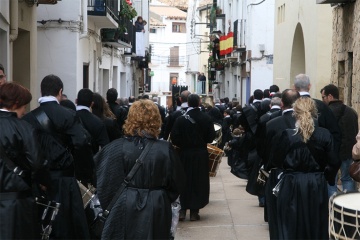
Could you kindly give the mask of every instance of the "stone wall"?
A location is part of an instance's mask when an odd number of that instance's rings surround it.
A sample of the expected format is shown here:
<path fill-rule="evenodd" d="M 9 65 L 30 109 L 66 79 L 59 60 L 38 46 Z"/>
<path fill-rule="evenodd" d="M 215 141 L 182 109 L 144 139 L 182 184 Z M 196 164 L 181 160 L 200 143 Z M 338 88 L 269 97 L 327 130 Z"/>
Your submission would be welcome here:
<path fill-rule="evenodd" d="M 357 2 L 346 4 L 346 5 L 334 7 L 333 14 L 332 61 L 331 82 L 339 87 L 340 93 L 340 99 L 344 101 L 344 103 L 354 108 L 360 116 L 360 1 L 355 1 Z"/>

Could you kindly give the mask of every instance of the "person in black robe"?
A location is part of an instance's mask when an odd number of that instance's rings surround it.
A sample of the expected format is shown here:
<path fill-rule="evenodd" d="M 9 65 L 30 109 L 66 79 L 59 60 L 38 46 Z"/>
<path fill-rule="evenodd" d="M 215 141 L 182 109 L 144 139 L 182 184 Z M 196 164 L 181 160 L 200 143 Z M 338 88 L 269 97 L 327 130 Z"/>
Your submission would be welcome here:
<path fill-rule="evenodd" d="M 54 75 L 48 75 L 41 81 L 41 90 L 42 96 L 39 100 L 40 106 L 34 110 L 25 115 L 24 119 L 30 123 L 36 130 L 38 134 L 38 139 L 45 158 L 49 163 L 51 182 L 51 189 L 47 195 L 50 200 L 54 200 L 61 204 L 60 208 L 53 224 L 52 232 L 49 238 L 76 239 L 87 239 L 90 237 L 79 187 L 74 175 L 74 161 L 71 152 L 72 150 L 76 151 L 88 143 L 87 133 L 76 116 L 76 113 L 72 110 L 59 105 L 63 89 L 63 84 L 60 78 Z"/>
<path fill-rule="evenodd" d="M 103 121 L 91 112 L 91 108 L 93 104 L 93 92 L 89 89 L 81 89 L 78 93 L 76 101 L 77 104 L 76 109 L 76 115 L 80 120 L 84 127 L 87 131 L 91 140 L 91 144 L 83 146 L 79 150 L 74 152 L 75 164 L 75 170 L 76 178 L 80 181 L 87 187 L 89 183 L 96 186 L 94 164 L 93 157 L 100 149 L 110 142 L 109 141 L 108 135 Z"/>
<path fill-rule="evenodd" d="M 209 175 L 209 158 L 207 148 L 207 143 L 211 143 L 215 137 L 214 125 L 209 116 L 205 113 L 200 111 L 200 99 L 198 95 L 194 94 L 190 94 L 188 98 L 188 103 L 189 107 L 184 115 L 177 118 L 171 132 L 171 140 L 174 145 L 180 148 L 180 156 L 187 178 L 187 184 L 185 189 L 180 196 L 181 207 L 179 220 L 184 220 L 186 216 L 186 210 L 190 208 L 190 220 L 195 221 L 200 219 L 199 210 L 207 205 L 209 201 L 210 186 Z"/>
<path fill-rule="evenodd" d="M 117 123 L 115 115 L 113 114 L 106 103 L 104 98 L 98 93 L 94 93 L 93 98 L 92 113 L 94 114 L 102 120 L 106 128 L 109 139 L 110 142 L 121 137 L 121 131 Z"/>
<path fill-rule="evenodd" d="M 287 89 L 283 91 L 281 101 L 282 115 L 266 122 L 266 136 L 265 153 L 263 153 L 262 160 L 266 171 L 269 171 L 269 177 L 266 182 L 265 187 L 265 215 L 267 219 L 269 225 L 269 229 L 270 239 L 279 239 L 277 213 L 277 198 L 273 195 L 272 190 L 276 185 L 279 181 L 278 177 L 282 172 L 282 168 L 277 168 L 267 161 L 273 157 L 271 151 L 277 142 L 283 131 L 288 128 L 294 130 L 296 121 L 293 115 L 293 110 L 292 106 L 295 102 L 300 97 L 299 93 L 295 90 L 291 89 Z"/>
<path fill-rule="evenodd" d="M 274 142 L 273 147 L 274 154 L 269 160 L 271 164 L 283 170 L 277 194 L 277 199 L 278 239 L 328 239 L 328 207 L 327 182 L 331 185 L 335 185 L 335 177 L 341 163 L 335 153 L 332 137 L 328 130 L 324 128 L 317 127 L 313 118 L 317 118 L 317 112 L 315 102 L 310 98 L 299 98 L 294 105 L 294 114 L 297 121 L 295 129 L 288 129 L 284 130 L 278 142 Z"/>
<path fill-rule="evenodd" d="M 119 105 L 116 101 L 117 101 L 118 93 L 116 89 L 115 88 L 111 88 L 107 90 L 106 96 L 107 102 L 110 109 L 115 116 L 117 120 L 118 126 L 121 131 L 127 117 L 128 111 L 129 110 Z"/>
<path fill-rule="evenodd" d="M 151 100 L 139 100 L 133 104 L 129 111 L 128 117 L 124 126 L 125 138 L 118 139 L 105 146 L 95 157 L 97 169 L 97 177 L 98 195 L 102 209 L 106 209 L 127 175 L 133 167 L 137 159 L 146 145 L 153 141 L 153 144 L 145 158 L 142 165 L 124 190 L 111 210 L 105 223 L 101 239 L 170 239 L 170 229 L 172 217 L 171 203 L 175 201 L 184 187 L 186 180 L 182 165 L 172 146 L 169 142 L 157 139 L 161 123 L 160 116 L 157 106 Z"/>
<path fill-rule="evenodd" d="M 232 139 L 231 132 L 232 134 L 232 125 L 233 121 L 230 115 L 230 110 L 228 109 L 227 108 L 224 112 L 223 116 L 224 116 L 222 124 L 222 129 L 221 127 L 222 135 L 222 140 L 219 146 L 222 150 L 225 144 L 226 143 Z"/>
<path fill-rule="evenodd" d="M 5 83 L 0 86 L 0 223 L 0 239 L 33 239 L 40 238 L 40 227 L 38 223 L 34 192 L 38 192 L 41 183 L 43 190 L 50 187 L 48 184 L 49 180 L 46 176 L 44 169 L 44 161 L 36 137 L 35 131 L 30 124 L 20 119 L 24 114 L 26 109 L 26 105 L 31 101 L 32 97 L 29 90 L 15 83 Z"/>
<path fill-rule="evenodd" d="M 181 104 L 180 109 L 173 112 L 168 115 L 166 122 L 164 133 L 164 139 L 166 140 L 168 139 L 173 127 L 175 122 L 177 118 L 185 113 L 188 108 L 188 96 L 191 94 L 190 91 L 186 90 L 182 92 L 181 93 L 180 98 Z"/>

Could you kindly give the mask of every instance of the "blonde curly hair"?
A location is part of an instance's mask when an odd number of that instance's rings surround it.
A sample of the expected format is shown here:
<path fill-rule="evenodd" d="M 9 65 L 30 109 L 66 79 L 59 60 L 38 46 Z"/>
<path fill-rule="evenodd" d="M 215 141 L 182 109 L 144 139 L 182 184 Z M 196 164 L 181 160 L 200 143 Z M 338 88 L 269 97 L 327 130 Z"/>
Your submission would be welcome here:
<path fill-rule="evenodd" d="M 133 136 L 137 135 L 143 137 L 145 136 L 145 133 L 154 137 L 158 137 L 160 132 L 160 128 L 162 123 L 160 113 L 158 108 L 154 102 L 146 99 L 142 99 L 133 103 L 129 109 L 129 112 L 127 118 L 123 127 L 125 135 Z"/>
<path fill-rule="evenodd" d="M 300 133 L 302 137 L 304 142 L 306 143 L 310 138 L 315 129 L 315 126 L 314 119 L 317 119 L 317 108 L 315 103 L 313 99 L 306 97 L 302 98 L 297 99 L 293 105 L 294 110 L 293 114 L 296 119 L 297 120 L 295 125 L 296 129 L 296 133 L 294 134 Z"/>

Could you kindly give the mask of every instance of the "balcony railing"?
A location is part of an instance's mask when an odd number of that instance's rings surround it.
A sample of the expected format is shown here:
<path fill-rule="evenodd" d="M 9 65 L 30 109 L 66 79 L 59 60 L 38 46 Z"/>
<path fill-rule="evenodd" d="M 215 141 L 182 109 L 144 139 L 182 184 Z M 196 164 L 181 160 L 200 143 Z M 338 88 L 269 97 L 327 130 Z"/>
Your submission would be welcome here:
<path fill-rule="evenodd" d="M 136 48 L 135 47 L 136 45 L 135 28 L 131 20 L 125 20 L 124 24 L 121 26 L 125 26 L 126 30 L 123 29 L 121 30 L 117 28 L 107 28 L 101 29 L 101 36 L 102 42 L 115 47 L 122 48 L 132 48 L 132 52 L 135 52 Z"/>
<path fill-rule="evenodd" d="M 119 20 L 119 1 L 117 0 L 88 0 L 88 15 L 97 16 L 107 16 L 108 13 L 117 23 Z"/>

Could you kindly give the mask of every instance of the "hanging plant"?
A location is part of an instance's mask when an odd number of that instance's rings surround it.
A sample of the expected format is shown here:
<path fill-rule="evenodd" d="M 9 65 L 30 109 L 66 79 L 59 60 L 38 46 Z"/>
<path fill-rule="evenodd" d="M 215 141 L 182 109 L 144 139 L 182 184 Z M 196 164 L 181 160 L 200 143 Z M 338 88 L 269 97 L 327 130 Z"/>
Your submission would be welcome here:
<path fill-rule="evenodd" d="M 135 8 L 128 4 L 125 0 L 121 0 L 121 6 L 120 13 L 120 17 L 124 18 L 128 20 L 131 20 L 137 16 L 137 12 Z"/>

